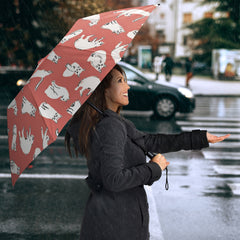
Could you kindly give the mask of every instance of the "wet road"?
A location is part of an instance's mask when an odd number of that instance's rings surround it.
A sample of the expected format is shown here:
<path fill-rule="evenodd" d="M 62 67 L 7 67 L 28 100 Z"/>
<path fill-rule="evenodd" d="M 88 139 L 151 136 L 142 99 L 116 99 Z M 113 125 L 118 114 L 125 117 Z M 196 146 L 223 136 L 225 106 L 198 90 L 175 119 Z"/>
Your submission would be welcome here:
<path fill-rule="evenodd" d="M 162 184 L 158 182 L 153 185 L 153 190 L 156 201 L 164 238 L 173 240 L 178 239 L 190 240 L 195 239 L 239 239 L 240 211 L 239 207 L 240 201 L 239 192 L 240 177 L 240 99 L 224 98 L 203 98 L 198 98 L 196 111 L 186 117 L 178 117 L 176 123 L 183 130 L 188 130 L 196 128 L 207 129 L 212 133 L 219 135 L 231 133 L 231 137 L 222 143 L 211 144 L 209 148 L 199 151 L 172 153 L 166 155 L 172 164 L 169 167 L 170 175 L 169 179 L 170 183 L 170 190 L 167 192 L 163 190 Z"/>
<path fill-rule="evenodd" d="M 205 150 L 164 154 L 171 163 L 169 167 L 169 179 L 170 187 L 169 191 L 164 191 L 164 176 L 160 181 L 153 184 L 152 191 L 155 202 L 157 215 L 153 215 L 158 219 L 163 234 L 158 238 L 168 240 L 182 239 L 186 240 L 199 239 L 238 239 L 240 222 L 239 218 L 240 214 L 240 198 L 238 194 L 240 181 L 240 119 L 240 100 L 236 98 L 211 98 L 199 97 L 197 101 L 197 106 L 194 114 L 180 115 L 169 121 L 161 121 L 148 117 L 128 117 L 141 130 L 154 133 L 177 133 L 181 131 L 199 128 L 206 129 L 215 134 L 232 133 L 231 137 L 223 143 L 216 144 Z M 56 142 L 39 155 L 32 169 L 27 169 L 22 177 L 18 181 L 14 189 L 11 186 L 11 181 L 7 176 L 9 169 L 8 150 L 6 132 L 6 106 L 0 106 L 0 155 L 1 159 L 0 164 L 0 239 L 78 239 L 81 220 L 88 191 L 83 179 L 87 172 L 84 159 L 70 159 L 67 155 L 63 146 L 63 138 L 61 135 Z"/>

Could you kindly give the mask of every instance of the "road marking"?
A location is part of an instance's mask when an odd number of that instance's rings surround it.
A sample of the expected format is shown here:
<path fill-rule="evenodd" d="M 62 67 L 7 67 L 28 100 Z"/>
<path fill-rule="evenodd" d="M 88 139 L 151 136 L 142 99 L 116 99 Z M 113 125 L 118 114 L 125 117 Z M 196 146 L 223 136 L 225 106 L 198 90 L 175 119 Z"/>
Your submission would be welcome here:
<path fill-rule="evenodd" d="M 6 140 L 7 138 L 8 140 L 8 136 L 6 135 L 0 135 L 0 139 Z"/>
<path fill-rule="evenodd" d="M 156 204 L 152 191 L 151 187 L 149 186 L 145 186 L 145 188 L 148 198 L 149 205 L 150 221 L 149 226 L 150 230 L 151 240 L 164 240 L 162 231 L 161 226 L 159 221 L 159 217 L 157 213 Z M 35 179 L 81 179 L 81 180 L 86 178 L 87 176 L 88 175 L 83 175 L 63 174 L 22 174 L 21 173 L 20 178 Z M 0 173 L 0 178 L 11 178 L 11 174 L 4 173 Z"/>
<path fill-rule="evenodd" d="M 223 128 L 211 127 L 207 127 L 208 132 L 221 133 L 219 134 L 232 133 L 240 133 L 240 128 Z M 185 127 L 181 127 L 182 131 L 192 131 L 193 128 L 190 125 L 189 127 L 183 126 Z M 217 124 L 214 125 L 217 126 Z M 203 130 L 202 127 L 201 129 Z"/>
<path fill-rule="evenodd" d="M 240 175 L 240 166 L 238 165 L 216 165 L 214 166 L 213 167 L 214 171 L 221 175 Z"/>
<path fill-rule="evenodd" d="M 22 174 L 21 173 L 20 178 L 35 179 L 84 179 L 88 176 L 86 175 L 82 175 L 66 174 Z M 11 178 L 11 174 L 4 173 L 0 173 L 0 178 Z"/>
<path fill-rule="evenodd" d="M 216 143 L 214 144 L 210 143 L 210 150 L 211 148 L 214 149 L 212 148 L 217 149 L 232 149 L 233 151 L 234 147 L 236 149 L 240 149 L 240 142 L 228 142 L 226 139 L 225 141 Z"/>
<path fill-rule="evenodd" d="M 240 183 L 232 183 L 230 184 L 231 183 L 227 184 L 229 186 L 232 191 L 234 195 L 240 195 Z"/>
<path fill-rule="evenodd" d="M 198 121 L 209 122 L 229 122 L 227 123 L 232 122 L 240 122 L 239 118 L 236 118 L 232 117 L 234 118 L 216 117 L 193 117 L 193 116 L 186 119 L 182 119 L 180 116 L 177 120 L 182 121 L 188 121 L 188 122 L 193 121 L 200 122 Z"/>
<path fill-rule="evenodd" d="M 149 110 L 151 111 L 142 111 L 126 110 L 122 110 L 121 113 L 121 115 L 126 116 L 133 116 L 144 117 L 148 117 L 152 115 L 153 113 L 153 111 Z"/>
<path fill-rule="evenodd" d="M 204 150 L 202 151 L 205 159 L 212 160 L 240 160 L 240 152 L 226 152 L 220 151 L 222 152 L 216 151 L 212 151 Z"/>
<path fill-rule="evenodd" d="M 151 186 L 144 186 L 144 187 L 146 191 L 149 207 L 149 225 L 150 239 L 153 240 L 164 240 L 163 234 L 157 210 L 156 203 L 152 190 Z"/>
<path fill-rule="evenodd" d="M 228 126 L 233 127 L 239 127 L 240 129 L 240 124 L 239 120 L 238 122 L 222 122 L 222 121 L 217 123 L 215 122 L 200 121 L 196 122 L 182 121 L 176 121 L 176 123 L 182 126 L 192 126 L 207 127 L 205 126 L 209 127 L 212 126 L 216 127 L 216 126 L 220 127 L 220 126 L 224 127 Z"/>

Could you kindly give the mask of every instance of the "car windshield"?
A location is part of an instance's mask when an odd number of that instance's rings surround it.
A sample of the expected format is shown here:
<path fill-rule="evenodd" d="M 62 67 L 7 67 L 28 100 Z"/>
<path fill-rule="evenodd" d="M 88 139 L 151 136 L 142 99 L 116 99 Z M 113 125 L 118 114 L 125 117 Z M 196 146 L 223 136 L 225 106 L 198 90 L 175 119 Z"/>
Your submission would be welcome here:
<path fill-rule="evenodd" d="M 137 73 L 133 71 L 132 70 L 127 68 L 123 66 L 121 67 L 123 68 L 125 72 L 127 77 L 127 81 L 129 85 L 141 85 L 145 84 L 147 80 L 141 76 Z"/>

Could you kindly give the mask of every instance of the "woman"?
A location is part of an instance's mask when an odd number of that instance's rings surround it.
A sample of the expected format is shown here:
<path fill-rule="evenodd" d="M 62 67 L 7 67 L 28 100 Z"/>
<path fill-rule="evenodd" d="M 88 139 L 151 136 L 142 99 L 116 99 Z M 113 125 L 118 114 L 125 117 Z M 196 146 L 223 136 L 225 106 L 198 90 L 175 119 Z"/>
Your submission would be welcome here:
<path fill-rule="evenodd" d="M 66 144 L 70 154 L 70 138 L 73 138 L 74 142 L 75 152 L 86 156 L 89 173 L 87 181 L 91 191 L 86 207 L 80 235 L 80 240 L 148 240 L 149 236 L 148 226 L 149 222 L 148 207 L 146 195 L 143 185 L 150 185 L 161 177 L 162 172 L 169 164 L 163 155 L 159 154 L 154 157 L 149 163 L 146 163 L 145 151 L 159 152 L 163 153 L 185 149 L 200 149 L 208 146 L 208 142 L 215 142 L 223 140 L 226 137 L 217 137 L 203 131 L 198 130 L 188 133 L 182 133 L 178 135 L 148 134 L 143 133 L 137 130 L 132 123 L 119 115 L 120 108 L 128 104 L 128 93 L 129 87 L 126 81 L 125 73 L 117 64 L 108 74 L 88 100 L 92 103 L 104 113 L 100 114 L 86 102 L 83 105 L 74 116 L 69 126 L 66 136 Z"/>

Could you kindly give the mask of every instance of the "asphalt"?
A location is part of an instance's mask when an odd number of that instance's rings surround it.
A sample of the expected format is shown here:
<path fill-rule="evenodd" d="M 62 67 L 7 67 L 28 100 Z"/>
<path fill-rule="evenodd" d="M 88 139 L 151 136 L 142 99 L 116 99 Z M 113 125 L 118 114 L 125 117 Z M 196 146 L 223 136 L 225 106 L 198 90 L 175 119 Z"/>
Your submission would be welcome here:
<path fill-rule="evenodd" d="M 222 80 L 214 79 L 210 77 L 202 76 L 195 76 L 191 79 L 189 88 L 191 89 L 195 96 L 231 96 L 240 97 L 240 81 L 227 80 Z M 157 212 L 155 199 L 152 191 L 151 187 L 146 187 L 146 191 L 148 196 L 150 215 L 150 230 L 151 240 L 163 240 L 164 238 L 161 225 L 159 221 L 159 217 Z M 180 86 L 185 86 L 185 75 L 173 75 L 170 82 Z M 156 82 L 155 76 L 156 77 L 155 73 L 151 72 L 145 72 L 149 79 Z M 161 82 L 165 82 L 165 78 L 163 74 L 160 74 L 157 81 Z"/>
<path fill-rule="evenodd" d="M 190 80 L 189 87 L 195 96 L 205 96 L 228 97 L 240 97 L 240 81 L 234 80 L 226 80 L 214 79 L 210 77 L 204 76 L 192 76 L 194 77 Z M 164 240 L 161 223 L 160 225 L 159 221 L 159 217 L 156 210 L 156 204 L 151 188 L 146 188 L 149 203 L 150 221 L 150 240 Z M 185 87 L 185 75 L 172 75 L 170 82 L 180 86 Z M 143 72 L 148 76 L 148 80 L 160 82 L 165 82 L 165 77 L 163 73 L 159 75 L 158 79 L 156 79 L 156 74 L 151 72 Z"/>
<path fill-rule="evenodd" d="M 231 96 L 240 97 L 240 81 L 238 80 L 227 80 L 213 79 L 212 77 L 202 76 L 192 76 L 194 77 L 190 80 L 189 87 L 192 91 L 195 96 Z M 170 82 L 176 84 L 180 86 L 185 86 L 185 76 L 183 75 L 173 75 L 171 78 Z M 155 81 L 156 81 L 156 77 L 155 73 L 146 71 L 145 73 L 149 78 L 150 80 Z M 165 82 L 165 76 L 162 74 L 160 74 L 157 81 L 160 82 Z"/>

